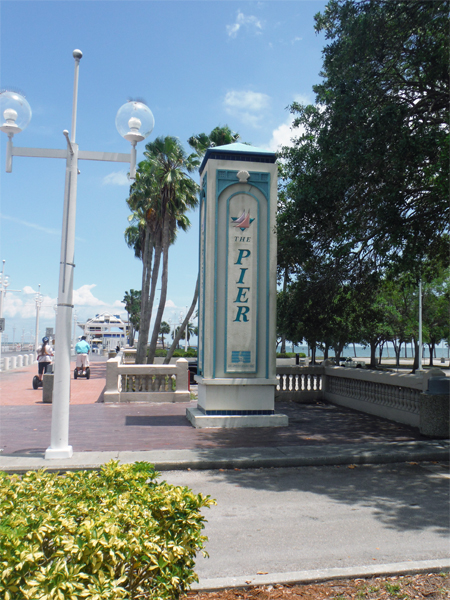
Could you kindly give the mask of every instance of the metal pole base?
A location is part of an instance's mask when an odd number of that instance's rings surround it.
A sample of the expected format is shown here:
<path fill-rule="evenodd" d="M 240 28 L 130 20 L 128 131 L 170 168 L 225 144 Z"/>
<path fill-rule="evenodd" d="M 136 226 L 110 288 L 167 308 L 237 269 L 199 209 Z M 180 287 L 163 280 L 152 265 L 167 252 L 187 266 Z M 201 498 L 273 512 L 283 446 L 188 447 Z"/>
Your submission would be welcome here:
<path fill-rule="evenodd" d="M 48 460 L 68 458 L 71 458 L 73 454 L 73 450 L 72 446 L 67 446 L 66 448 L 54 449 L 50 447 L 46 449 L 45 455 L 45 459 Z"/>

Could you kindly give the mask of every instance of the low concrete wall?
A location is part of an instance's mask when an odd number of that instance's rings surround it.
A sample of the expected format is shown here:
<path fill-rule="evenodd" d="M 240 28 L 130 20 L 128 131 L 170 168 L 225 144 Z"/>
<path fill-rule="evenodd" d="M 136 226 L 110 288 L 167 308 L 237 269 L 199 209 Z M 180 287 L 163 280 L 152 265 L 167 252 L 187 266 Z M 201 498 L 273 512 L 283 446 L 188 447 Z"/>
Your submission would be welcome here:
<path fill-rule="evenodd" d="M 432 369 L 413 374 L 355 369 L 324 365 L 315 367 L 277 367 L 277 377 L 279 381 L 276 393 L 276 399 L 305 403 L 312 402 L 322 399 L 343 406 L 405 424 L 420 428 L 425 413 L 421 406 L 424 401 L 423 393 L 428 389 L 428 380 L 432 377 L 446 376 L 440 369 Z M 442 435 L 442 426 L 427 425 L 427 430 L 434 431 L 433 427 L 437 427 Z M 426 414 L 438 414 L 430 410 Z"/>
<path fill-rule="evenodd" d="M 275 390 L 275 400 L 291 401 L 299 403 L 307 403 L 316 401 L 323 397 L 322 386 L 323 388 L 323 367 L 319 366 L 277 366 L 276 373 L 279 380 L 279 384 Z"/>
<path fill-rule="evenodd" d="M 122 363 L 125 352 L 107 361 L 106 388 L 103 401 L 116 403 L 123 402 L 144 402 L 148 403 L 159 402 L 188 402 L 190 398 L 188 375 L 188 362 L 182 358 L 177 360 L 175 365 L 139 365 Z"/>

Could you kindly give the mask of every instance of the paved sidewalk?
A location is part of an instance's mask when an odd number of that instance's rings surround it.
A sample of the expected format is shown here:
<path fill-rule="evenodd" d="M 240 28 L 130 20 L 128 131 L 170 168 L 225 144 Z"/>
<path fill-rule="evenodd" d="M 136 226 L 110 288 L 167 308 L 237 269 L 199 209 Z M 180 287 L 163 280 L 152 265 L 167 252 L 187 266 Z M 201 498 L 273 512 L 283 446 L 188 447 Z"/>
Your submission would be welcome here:
<path fill-rule="evenodd" d="M 449 456 L 449 442 L 445 440 L 430 440 L 422 437 L 417 429 L 322 402 L 304 405 L 289 403 L 277 403 L 276 410 L 289 416 L 289 426 L 285 428 L 217 429 L 195 430 L 185 418 L 186 408 L 197 403 L 129 404 L 103 404 L 106 364 L 100 357 L 91 362 L 92 379 L 71 380 L 71 397 L 69 441 L 75 451 L 72 459 L 45 461 L 44 453 L 49 444 L 52 406 L 42 403 L 42 390 L 33 391 L 31 383 L 37 365 L 1 374 L 0 389 L 0 470 L 18 473 L 45 467 L 50 470 L 95 469 L 112 459 L 122 462 L 149 461 L 160 471 L 184 471 L 186 476 L 197 474 L 198 470 L 213 469 L 216 475 L 230 477 L 241 469 L 268 467 L 289 467 L 337 465 L 404 463 L 421 463 L 427 468 L 425 461 L 440 461 L 438 469 L 445 469 Z M 354 562 L 348 557 L 349 566 L 339 568 L 326 557 L 320 562 L 325 568 L 308 567 L 299 561 L 299 570 L 286 569 L 272 570 L 265 575 L 235 573 L 226 575 L 219 570 L 212 576 L 201 570 L 199 583 L 193 589 L 216 589 L 251 585 L 314 581 L 342 577 L 361 577 L 384 573 L 395 574 L 450 569 L 450 560 L 418 552 L 417 557 L 423 558 L 400 563 L 388 561 L 376 565 Z M 319 520 L 316 537 L 323 535 Z M 358 476 L 359 468 L 347 471 Z"/>
<path fill-rule="evenodd" d="M 448 460 L 449 442 L 423 438 L 417 429 L 323 402 L 311 404 L 277 403 L 276 410 L 289 416 L 289 427 L 280 428 L 194 429 L 185 417 L 186 408 L 197 403 L 123 404 L 103 404 L 106 364 L 105 359 L 99 357 L 91 362 L 91 380 L 72 378 L 69 441 L 75 452 L 69 461 L 45 461 L 43 457 L 50 440 L 52 405 L 42 403 L 42 390 L 33 390 L 31 384 L 37 365 L 18 370 L 2 373 L 0 387 L 0 470 L 24 470 L 43 467 L 55 469 L 96 468 L 112 458 L 123 461 L 146 460 L 154 463 L 158 469 L 197 468 L 240 468 L 260 466 L 291 466 L 433 460 Z"/>

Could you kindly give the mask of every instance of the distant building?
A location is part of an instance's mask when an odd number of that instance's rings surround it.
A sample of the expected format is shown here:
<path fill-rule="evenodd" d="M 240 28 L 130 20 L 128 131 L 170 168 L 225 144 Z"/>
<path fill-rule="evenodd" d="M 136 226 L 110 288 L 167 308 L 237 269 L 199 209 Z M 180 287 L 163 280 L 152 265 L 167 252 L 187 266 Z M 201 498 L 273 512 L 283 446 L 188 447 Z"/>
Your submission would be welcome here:
<path fill-rule="evenodd" d="M 118 345 L 122 347 L 126 345 L 129 332 L 129 324 L 121 319 L 119 315 L 112 315 L 108 313 L 97 314 L 94 318 L 89 319 L 84 323 L 78 323 L 79 327 L 83 330 L 83 335 L 85 335 L 89 344 L 102 344 L 103 348 L 113 349 Z"/>

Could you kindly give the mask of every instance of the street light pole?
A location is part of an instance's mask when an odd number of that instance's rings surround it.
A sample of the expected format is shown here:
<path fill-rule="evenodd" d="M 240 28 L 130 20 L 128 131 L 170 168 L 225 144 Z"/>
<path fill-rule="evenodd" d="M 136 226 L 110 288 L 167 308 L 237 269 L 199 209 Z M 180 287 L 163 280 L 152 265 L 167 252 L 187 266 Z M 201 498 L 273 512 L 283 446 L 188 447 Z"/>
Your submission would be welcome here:
<path fill-rule="evenodd" d="M 65 150 L 52 150 L 36 148 L 17 148 L 13 146 L 13 136 L 23 130 L 28 124 L 31 118 L 31 110 L 27 101 L 19 94 L 8 91 L 0 92 L 0 116 L 6 120 L 0 127 L 8 136 L 6 159 L 6 172 L 12 172 L 12 156 L 59 158 L 66 159 L 66 170 L 60 262 L 57 310 L 53 397 L 52 408 L 51 443 L 45 454 L 46 459 L 70 458 L 74 452 L 68 440 L 69 422 L 71 330 L 73 301 L 74 254 L 76 203 L 78 168 L 78 160 L 94 160 L 130 163 L 130 179 L 135 178 L 136 166 L 136 144 L 146 138 L 153 131 L 154 121 L 152 113 L 147 106 L 139 102 L 128 102 L 121 107 L 116 116 L 116 126 L 120 134 L 131 143 L 131 154 L 80 151 L 76 143 L 77 105 L 79 64 L 83 53 L 77 49 L 72 52 L 75 62 L 71 136 L 67 130 L 63 131 L 67 146 Z"/>

